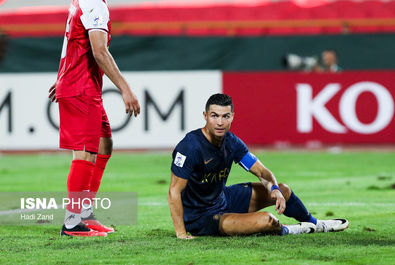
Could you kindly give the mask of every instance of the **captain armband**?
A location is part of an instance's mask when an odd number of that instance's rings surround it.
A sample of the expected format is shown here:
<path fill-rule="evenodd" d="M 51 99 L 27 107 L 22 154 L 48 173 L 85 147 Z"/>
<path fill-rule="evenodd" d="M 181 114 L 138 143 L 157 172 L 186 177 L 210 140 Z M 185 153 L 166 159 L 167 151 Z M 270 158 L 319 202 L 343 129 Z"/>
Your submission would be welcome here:
<path fill-rule="evenodd" d="M 247 171 L 249 171 L 256 161 L 258 160 L 257 157 L 252 154 L 253 153 L 248 152 L 240 161 L 239 164 Z"/>

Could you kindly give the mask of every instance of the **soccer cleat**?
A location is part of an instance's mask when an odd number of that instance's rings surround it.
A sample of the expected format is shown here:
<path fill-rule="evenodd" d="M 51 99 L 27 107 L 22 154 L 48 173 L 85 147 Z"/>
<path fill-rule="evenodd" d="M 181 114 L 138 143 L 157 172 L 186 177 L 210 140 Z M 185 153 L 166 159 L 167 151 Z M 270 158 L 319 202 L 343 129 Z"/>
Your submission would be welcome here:
<path fill-rule="evenodd" d="M 330 220 L 317 220 L 317 224 L 316 225 L 317 229 L 316 232 L 333 232 L 342 231 L 348 228 L 349 224 L 349 222 L 345 219 L 334 219 Z"/>
<path fill-rule="evenodd" d="M 107 236 L 107 233 L 103 232 L 96 231 L 92 230 L 86 226 L 82 223 L 80 223 L 74 227 L 68 230 L 64 224 L 63 226 L 60 233 L 61 236 L 77 236 L 86 237 L 103 236 Z"/>
<path fill-rule="evenodd" d="M 313 223 L 307 222 L 301 222 L 301 223 L 290 225 L 285 225 L 285 226 L 288 230 L 288 234 L 297 234 L 312 233 L 316 231 L 316 227 Z"/>
<path fill-rule="evenodd" d="M 108 227 L 102 224 L 95 218 L 93 214 L 90 215 L 90 216 L 86 218 L 82 218 L 82 220 L 81 222 L 87 227 L 93 230 L 101 232 L 112 233 L 114 232 L 114 229 L 112 227 Z"/>
<path fill-rule="evenodd" d="M 91 220 L 83 220 L 82 223 L 86 225 L 85 226 L 93 230 L 99 231 L 100 232 L 113 233 L 114 231 L 115 230 L 111 227 L 108 227 L 102 224 L 97 220 L 93 220 L 95 219 Z"/>

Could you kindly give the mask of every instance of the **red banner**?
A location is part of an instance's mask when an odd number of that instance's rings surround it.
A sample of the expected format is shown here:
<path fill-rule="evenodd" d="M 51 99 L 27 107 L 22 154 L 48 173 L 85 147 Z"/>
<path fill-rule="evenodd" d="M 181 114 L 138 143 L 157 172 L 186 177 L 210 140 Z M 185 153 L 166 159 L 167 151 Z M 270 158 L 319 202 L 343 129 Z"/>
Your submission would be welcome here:
<path fill-rule="evenodd" d="M 112 35 L 156 35 L 219 36 L 247 36 L 280 35 L 333 34 L 342 34 L 346 32 L 358 33 L 381 32 L 395 32 L 395 1 L 337 1 L 317 0 L 311 1 L 299 0 L 291 1 L 259 1 L 254 4 L 243 1 L 225 3 L 205 2 L 188 4 L 181 1 L 176 5 L 166 1 L 162 3 L 119 6 L 111 7 Z M 39 6 L 37 7 L 22 7 L 15 9 L 0 10 L 0 29 L 12 37 L 63 36 L 68 13 L 68 6 Z"/>
<path fill-rule="evenodd" d="M 235 106 L 235 119 L 232 125 L 232 130 L 248 144 L 300 144 L 315 141 L 332 144 L 343 143 L 395 143 L 395 121 L 394 117 L 395 79 L 395 71 L 360 71 L 356 72 L 331 73 L 326 74 L 318 73 L 286 73 L 282 72 L 262 73 L 242 73 L 224 72 L 223 77 L 223 92 L 232 96 Z"/>

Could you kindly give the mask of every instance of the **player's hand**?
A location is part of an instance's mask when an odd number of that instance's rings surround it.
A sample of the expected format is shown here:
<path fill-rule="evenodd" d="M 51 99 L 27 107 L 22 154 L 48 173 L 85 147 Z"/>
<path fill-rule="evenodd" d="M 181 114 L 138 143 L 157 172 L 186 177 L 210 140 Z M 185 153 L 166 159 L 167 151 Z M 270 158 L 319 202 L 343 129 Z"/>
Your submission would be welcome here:
<path fill-rule="evenodd" d="M 125 104 L 126 113 L 131 117 L 134 114 L 135 117 L 140 114 L 140 106 L 138 100 L 136 96 L 132 91 L 128 89 L 123 93 L 122 92 L 122 97 Z"/>
<path fill-rule="evenodd" d="M 187 240 L 194 239 L 195 237 L 191 235 L 188 235 L 188 234 L 184 232 L 182 233 L 177 234 L 177 238 L 180 239 Z"/>
<path fill-rule="evenodd" d="M 56 97 L 56 82 L 54 85 L 53 84 L 49 90 L 49 94 L 48 98 L 50 98 L 50 101 L 53 102 L 58 102 L 57 98 Z"/>
<path fill-rule="evenodd" d="M 274 200 L 276 200 L 275 209 L 280 216 L 285 210 L 286 206 L 286 201 L 282 194 L 279 190 L 275 189 L 271 192 L 271 198 Z"/>

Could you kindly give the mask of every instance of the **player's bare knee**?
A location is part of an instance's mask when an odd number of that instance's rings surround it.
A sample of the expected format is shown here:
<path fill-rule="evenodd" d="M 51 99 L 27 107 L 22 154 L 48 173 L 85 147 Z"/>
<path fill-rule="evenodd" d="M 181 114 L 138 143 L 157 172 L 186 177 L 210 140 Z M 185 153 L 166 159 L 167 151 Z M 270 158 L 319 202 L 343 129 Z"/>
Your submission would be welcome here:
<path fill-rule="evenodd" d="M 95 163 L 96 159 L 96 153 L 92 153 L 86 152 L 86 155 L 84 160 L 94 163 Z"/>
<path fill-rule="evenodd" d="M 279 183 L 279 187 L 285 199 L 288 200 L 290 198 L 291 194 L 291 190 L 288 185 L 287 185 L 283 183 Z"/>
<path fill-rule="evenodd" d="M 269 213 L 267 213 L 266 216 L 266 222 L 269 226 L 273 226 L 272 225 L 276 220 L 277 219 L 273 214 Z"/>
<path fill-rule="evenodd" d="M 273 229 L 273 226 L 276 226 L 276 222 L 278 222 L 278 220 L 275 216 L 268 212 L 260 212 L 259 215 L 260 215 L 258 221 L 257 219 L 257 224 L 261 232 L 269 231 Z"/>
<path fill-rule="evenodd" d="M 268 226 L 269 230 L 279 230 L 281 227 L 281 225 L 279 221 L 273 214 L 269 213 L 268 214 Z"/>
<path fill-rule="evenodd" d="M 84 151 L 74 150 L 73 153 L 73 160 L 83 160 L 88 161 L 94 163 L 96 159 L 96 154 Z"/>

